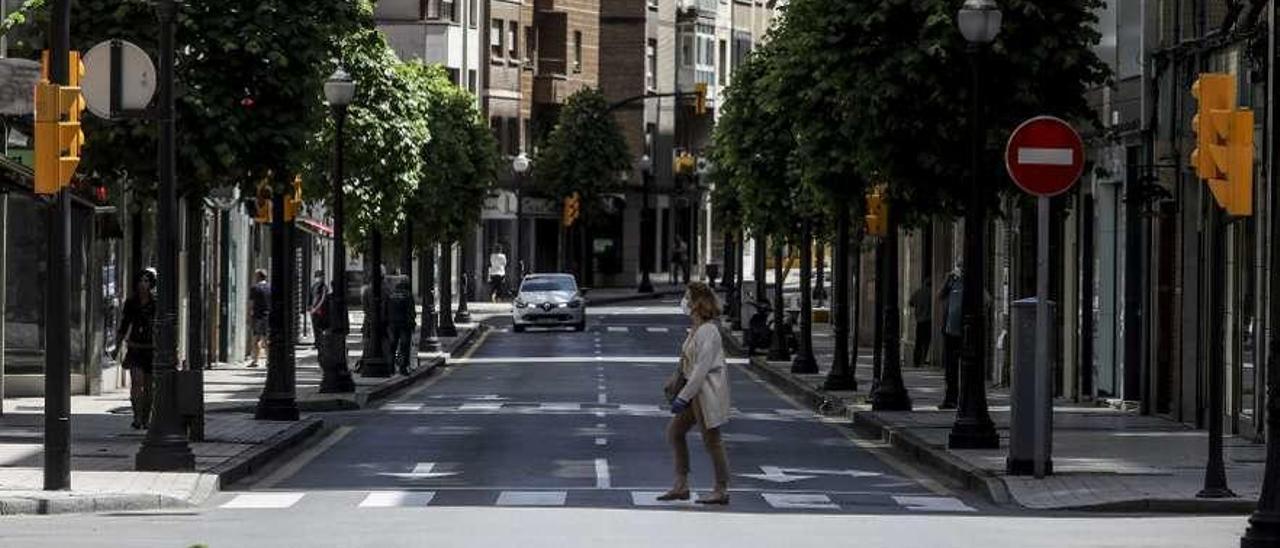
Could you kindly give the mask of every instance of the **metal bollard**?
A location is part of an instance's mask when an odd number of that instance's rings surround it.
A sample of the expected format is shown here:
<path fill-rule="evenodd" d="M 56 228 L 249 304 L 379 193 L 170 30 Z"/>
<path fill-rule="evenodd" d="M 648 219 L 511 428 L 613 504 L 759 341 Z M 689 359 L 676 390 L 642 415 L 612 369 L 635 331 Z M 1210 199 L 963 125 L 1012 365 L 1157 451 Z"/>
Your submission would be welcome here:
<path fill-rule="evenodd" d="M 1008 475 L 1033 475 L 1038 478 L 1052 474 L 1052 363 L 1036 363 L 1036 319 L 1037 299 L 1029 298 L 1013 302 L 1012 307 L 1011 360 L 1013 368 L 1012 374 L 1009 454 L 1005 465 Z M 1054 316 L 1055 304 L 1051 301 L 1048 305 L 1050 317 Z M 1049 335 L 1051 349 L 1053 344 L 1054 333 L 1051 328 Z"/>

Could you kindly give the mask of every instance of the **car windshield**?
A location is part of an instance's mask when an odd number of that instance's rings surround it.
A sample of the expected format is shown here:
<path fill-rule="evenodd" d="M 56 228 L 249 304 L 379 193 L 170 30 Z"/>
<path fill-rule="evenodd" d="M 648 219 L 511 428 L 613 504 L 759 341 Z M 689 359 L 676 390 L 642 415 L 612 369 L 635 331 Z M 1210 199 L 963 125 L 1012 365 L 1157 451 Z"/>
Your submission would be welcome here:
<path fill-rule="evenodd" d="M 528 292 L 572 291 L 576 291 L 576 287 L 574 281 L 569 278 L 536 278 L 527 280 L 522 284 L 521 292 Z"/>

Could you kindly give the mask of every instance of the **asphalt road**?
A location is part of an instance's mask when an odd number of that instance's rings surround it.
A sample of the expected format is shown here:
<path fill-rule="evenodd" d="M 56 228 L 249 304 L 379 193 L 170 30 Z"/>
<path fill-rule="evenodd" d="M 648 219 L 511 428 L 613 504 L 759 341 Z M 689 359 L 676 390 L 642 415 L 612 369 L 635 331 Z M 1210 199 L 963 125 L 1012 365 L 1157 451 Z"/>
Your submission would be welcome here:
<path fill-rule="evenodd" d="M 734 364 L 731 369 L 734 416 L 724 430 L 733 476 L 729 508 L 701 508 L 689 503 L 658 503 L 653 498 L 672 485 L 671 457 L 663 433 L 669 415 L 659 387 L 675 366 L 675 354 L 689 324 L 670 303 L 594 309 L 586 332 L 538 331 L 515 335 L 501 319 L 469 356 L 455 361 L 445 373 L 375 410 L 331 416 L 337 427 L 275 468 L 213 498 L 205 507 L 184 512 L 0 519 L 0 546 L 345 546 L 721 546 L 829 545 L 842 540 L 862 546 L 1099 546 L 1122 540 L 1125 546 L 1227 546 L 1243 525 L 1240 518 L 1151 518 L 1023 516 L 987 506 L 974 497 L 947 491 L 910 468 L 880 457 L 878 448 L 795 406 Z M 710 487 L 710 465 L 696 433 L 690 435 L 694 491 Z"/>

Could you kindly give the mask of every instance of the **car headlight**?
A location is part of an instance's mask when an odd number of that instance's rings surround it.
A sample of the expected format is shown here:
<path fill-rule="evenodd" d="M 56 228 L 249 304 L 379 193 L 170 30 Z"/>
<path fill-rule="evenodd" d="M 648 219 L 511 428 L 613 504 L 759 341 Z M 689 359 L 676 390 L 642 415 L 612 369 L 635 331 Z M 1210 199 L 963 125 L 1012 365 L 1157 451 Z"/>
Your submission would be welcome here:
<path fill-rule="evenodd" d="M 518 308 L 524 308 L 528 306 L 527 303 L 517 298 L 514 302 L 515 307 Z"/>
<path fill-rule="evenodd" d="M 557 308 L 565 308 L 569 306 L 568 303 L 558 303 L 557 306 Z"/>

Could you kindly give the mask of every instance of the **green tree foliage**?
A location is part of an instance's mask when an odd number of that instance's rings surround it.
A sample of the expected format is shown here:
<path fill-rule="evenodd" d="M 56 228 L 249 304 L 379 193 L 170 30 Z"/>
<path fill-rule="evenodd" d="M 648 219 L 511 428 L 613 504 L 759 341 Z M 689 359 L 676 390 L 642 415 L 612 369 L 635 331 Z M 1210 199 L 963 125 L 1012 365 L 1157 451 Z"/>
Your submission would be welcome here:
<path fill-rule="evenodd" d="M 567 197 L 576 192 L 582 196 L 582 207 L 587 210 L 588 218 L 598 218 L 590 213 L 600 207 L 599 199 L 605 194 L 621 190 L 623 184 L 619 174 L 631 167 L 630 153 L 614 118 L 607 112 L 608 104 L 600 90 L 588 88 L 577 92 L 567 99 L 555 127 L 533 161 L 533 171 L 535 179 L 542 190 L 554 197 Z"/>
<path fill-rule="evenodd" d="M 424 176 L 415 191 L 409 211 L 413 218 L 415 238 L 420 245 L 434 242 L 459 240 L 478 220 L 484 201 L 496 177 L 498 166 L 498 145 L 476 105 L 475 97 L 451 82 L 442 67 L 413 64 L 409 69 L 423 82 L 431 98 L 428 119 L 432 140 L 419 151 Z"/>

